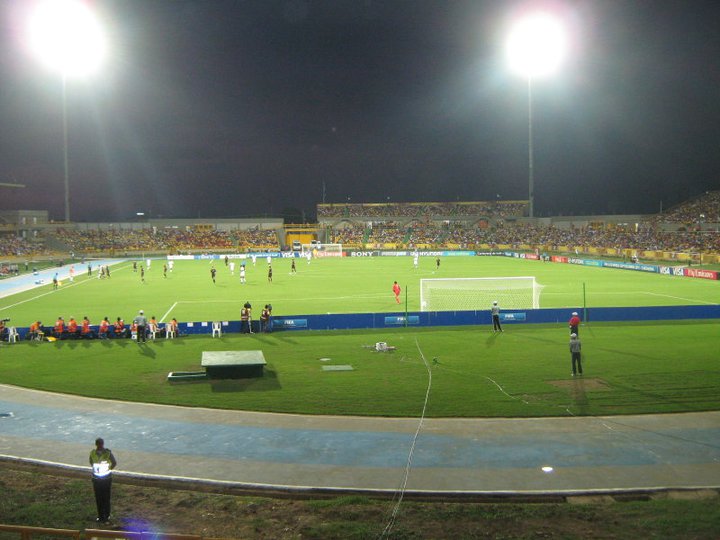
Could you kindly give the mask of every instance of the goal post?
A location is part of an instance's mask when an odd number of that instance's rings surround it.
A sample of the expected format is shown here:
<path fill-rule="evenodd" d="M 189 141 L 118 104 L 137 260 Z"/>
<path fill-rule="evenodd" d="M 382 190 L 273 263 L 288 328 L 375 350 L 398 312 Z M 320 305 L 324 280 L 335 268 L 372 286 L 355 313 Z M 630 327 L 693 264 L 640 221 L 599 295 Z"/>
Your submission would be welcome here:
<path fill-rule="evenodd" d="M 488 310 L 492 307 L 492 303 L 496 301 L 501 309 L 538 309 L 540 305 L 540 295 L 542 287 L 533 276 L 517 277 L 456 278 L 420 279 L 421 311 L 445 311 Z"/>
<path fill-rule="evenodd" d="M 302 256 L 307 256 L 308 253 L 311 253 L 313 257 L 323 258 L 321 257 L 342 257 L 343 253 L 342 248 L 342 244 L 324 244 L 317 243 L 313 244 L 302 244 L 301 249 Z"/>

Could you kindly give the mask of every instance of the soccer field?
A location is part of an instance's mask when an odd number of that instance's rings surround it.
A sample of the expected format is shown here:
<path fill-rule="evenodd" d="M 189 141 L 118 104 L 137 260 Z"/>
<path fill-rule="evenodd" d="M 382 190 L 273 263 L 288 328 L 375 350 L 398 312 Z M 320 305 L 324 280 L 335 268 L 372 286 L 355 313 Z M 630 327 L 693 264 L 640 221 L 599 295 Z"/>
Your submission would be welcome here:
<path fill-rule="evenodd" d="M 112 321 L 118 316 L 129 319 L 140 309 L 164 322 L 174 317 L 181 321 L 238 320 L 241 305 L 249 301 L 257 311 L 266 303 L 272 303 L 275 316 L 309 314 L 387 312 L 405 311 L 405 297 L 409 311 L 420 311 L 420 279 L 447 278 L 533 276 L 542 287 L 540 308 L 582 308 L 586 302 L 587 307 L 686 305 L 720 304 L 720 283 L 715 281 L 620 270 L 497 257 L 443 257 L 438 271 L 433 257 L 423 257 L 415 270 L 411 257 L 362 258 L 316 258 L 309 264 L 303 259 L 296 259 L 297 274 L 290 274 L 291 259 L 273 259 L 273 283 L 268 283 L 268 265 L 264 259 L 258 259 L 255 266 L 247 260 L 247 283 L 240 284 L 238 260 L 233 276 L 222 260 L 176 261 L 172 272 L 163 277 L 163 260 L 155 260 L 142 283 L 139 272 L 134 272 L 130 260 L 113 265 L 111 279 L 88 278 L 80 264 L 74 283 L 65 281 L 55 292 L 50 284 L 0 299 L 0 317 L 10 317 L 15 326 L 28 326 L 34 320 L 40 319 L 46 324 L 52 324 L 58 316 L 81 318 L 87 315 L 95 325 L 106 315 Z M 402 286 L 402 304 L 397 304 L 391 290 L 394 280 Z M 216 284 L 212 282 L 210 274 L 211 263 L 217 268 Z M 483 302 L 477 309 L 490 309 Z"/>

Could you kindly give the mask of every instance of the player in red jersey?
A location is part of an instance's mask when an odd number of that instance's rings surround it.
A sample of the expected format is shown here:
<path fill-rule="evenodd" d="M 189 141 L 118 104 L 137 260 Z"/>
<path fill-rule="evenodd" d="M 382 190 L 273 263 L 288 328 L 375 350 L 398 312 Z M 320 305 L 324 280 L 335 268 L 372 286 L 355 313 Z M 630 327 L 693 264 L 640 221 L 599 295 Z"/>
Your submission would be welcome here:
<path fill-rule="evenodd" d="M 401 289 L 397 281 L 394 281 L 394 283 L 392 289 L 396 299 L 396 303 L 400 304 L 400 299 Z"/>

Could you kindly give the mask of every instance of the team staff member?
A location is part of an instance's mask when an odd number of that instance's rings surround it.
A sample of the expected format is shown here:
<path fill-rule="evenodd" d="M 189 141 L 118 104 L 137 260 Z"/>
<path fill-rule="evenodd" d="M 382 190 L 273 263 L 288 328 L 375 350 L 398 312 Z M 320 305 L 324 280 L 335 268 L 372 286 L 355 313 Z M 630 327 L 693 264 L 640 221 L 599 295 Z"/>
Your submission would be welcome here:
<path fill-rule="evenodd" d="M 133 321 L 136 326 L 137 340 L 138 343 L 142 342 L 145 343 L 146 339 L 147 319 L 144 315 L 144 311 L 140 309 L 138 314 Z"/>
<path fill-rule="evenodd" d="M 569 348 L 571 353 L 572 373 L 573 378 L 576 374 L 582 375 L 583 373 L 581 361 L 581 343 L 577 335 L 573 333 L 570 337 Z"/>
<path fill-rule="evenodd" d="M 568 324 L 569 324 L 570 334 L 573 335 L 571 334 L 579 335 L 579 333 L 578 328 L 581 322 L 581 320 L 579 317 L 577 312 L 573 312 Z"/>
<path fill-rule="evenodd" d="M 111 501 L 112 471 L 117 466 L 117 462 L 111 450 L 104 447 L 104 440 L 98 437 L 95 442 L 96 447 L 90 452 L 89 461 L 92 468 L 92 480 L 97 509 L 97 522 L 108 523 L 111 511 Z"/>
<path fill-rule="evenodd" d="M 493 331 L 496 332 L 496 331 L 503 332 L 500 321 L 500 309 L 498 306 L 498 302 L 494 300 L 491 310 L 493 325 Z"/>

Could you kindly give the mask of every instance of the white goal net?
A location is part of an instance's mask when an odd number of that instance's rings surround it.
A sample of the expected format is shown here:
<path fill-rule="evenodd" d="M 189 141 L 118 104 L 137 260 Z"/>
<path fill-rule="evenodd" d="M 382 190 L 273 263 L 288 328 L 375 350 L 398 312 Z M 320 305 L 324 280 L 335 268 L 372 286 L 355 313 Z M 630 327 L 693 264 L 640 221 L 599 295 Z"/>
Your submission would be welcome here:
<path fill-rule="evenodd" d="M 421 279 L 421 311 L 452 311 L 475 310 L 488 310 L 492 307 L 492 303 L 496 301 L 501 309 L 538 309 L 540 305 L 540 295 L 542 287 L 536 280 L 534 276 L 524 277 L 459 278 Z"/>
<path fill-rule="evenodd" d="M 311 253 L 313 257 L 342 257 L 342 244 L 302 244 L 302 255 L 306 257 L 308 253 Z"/>

